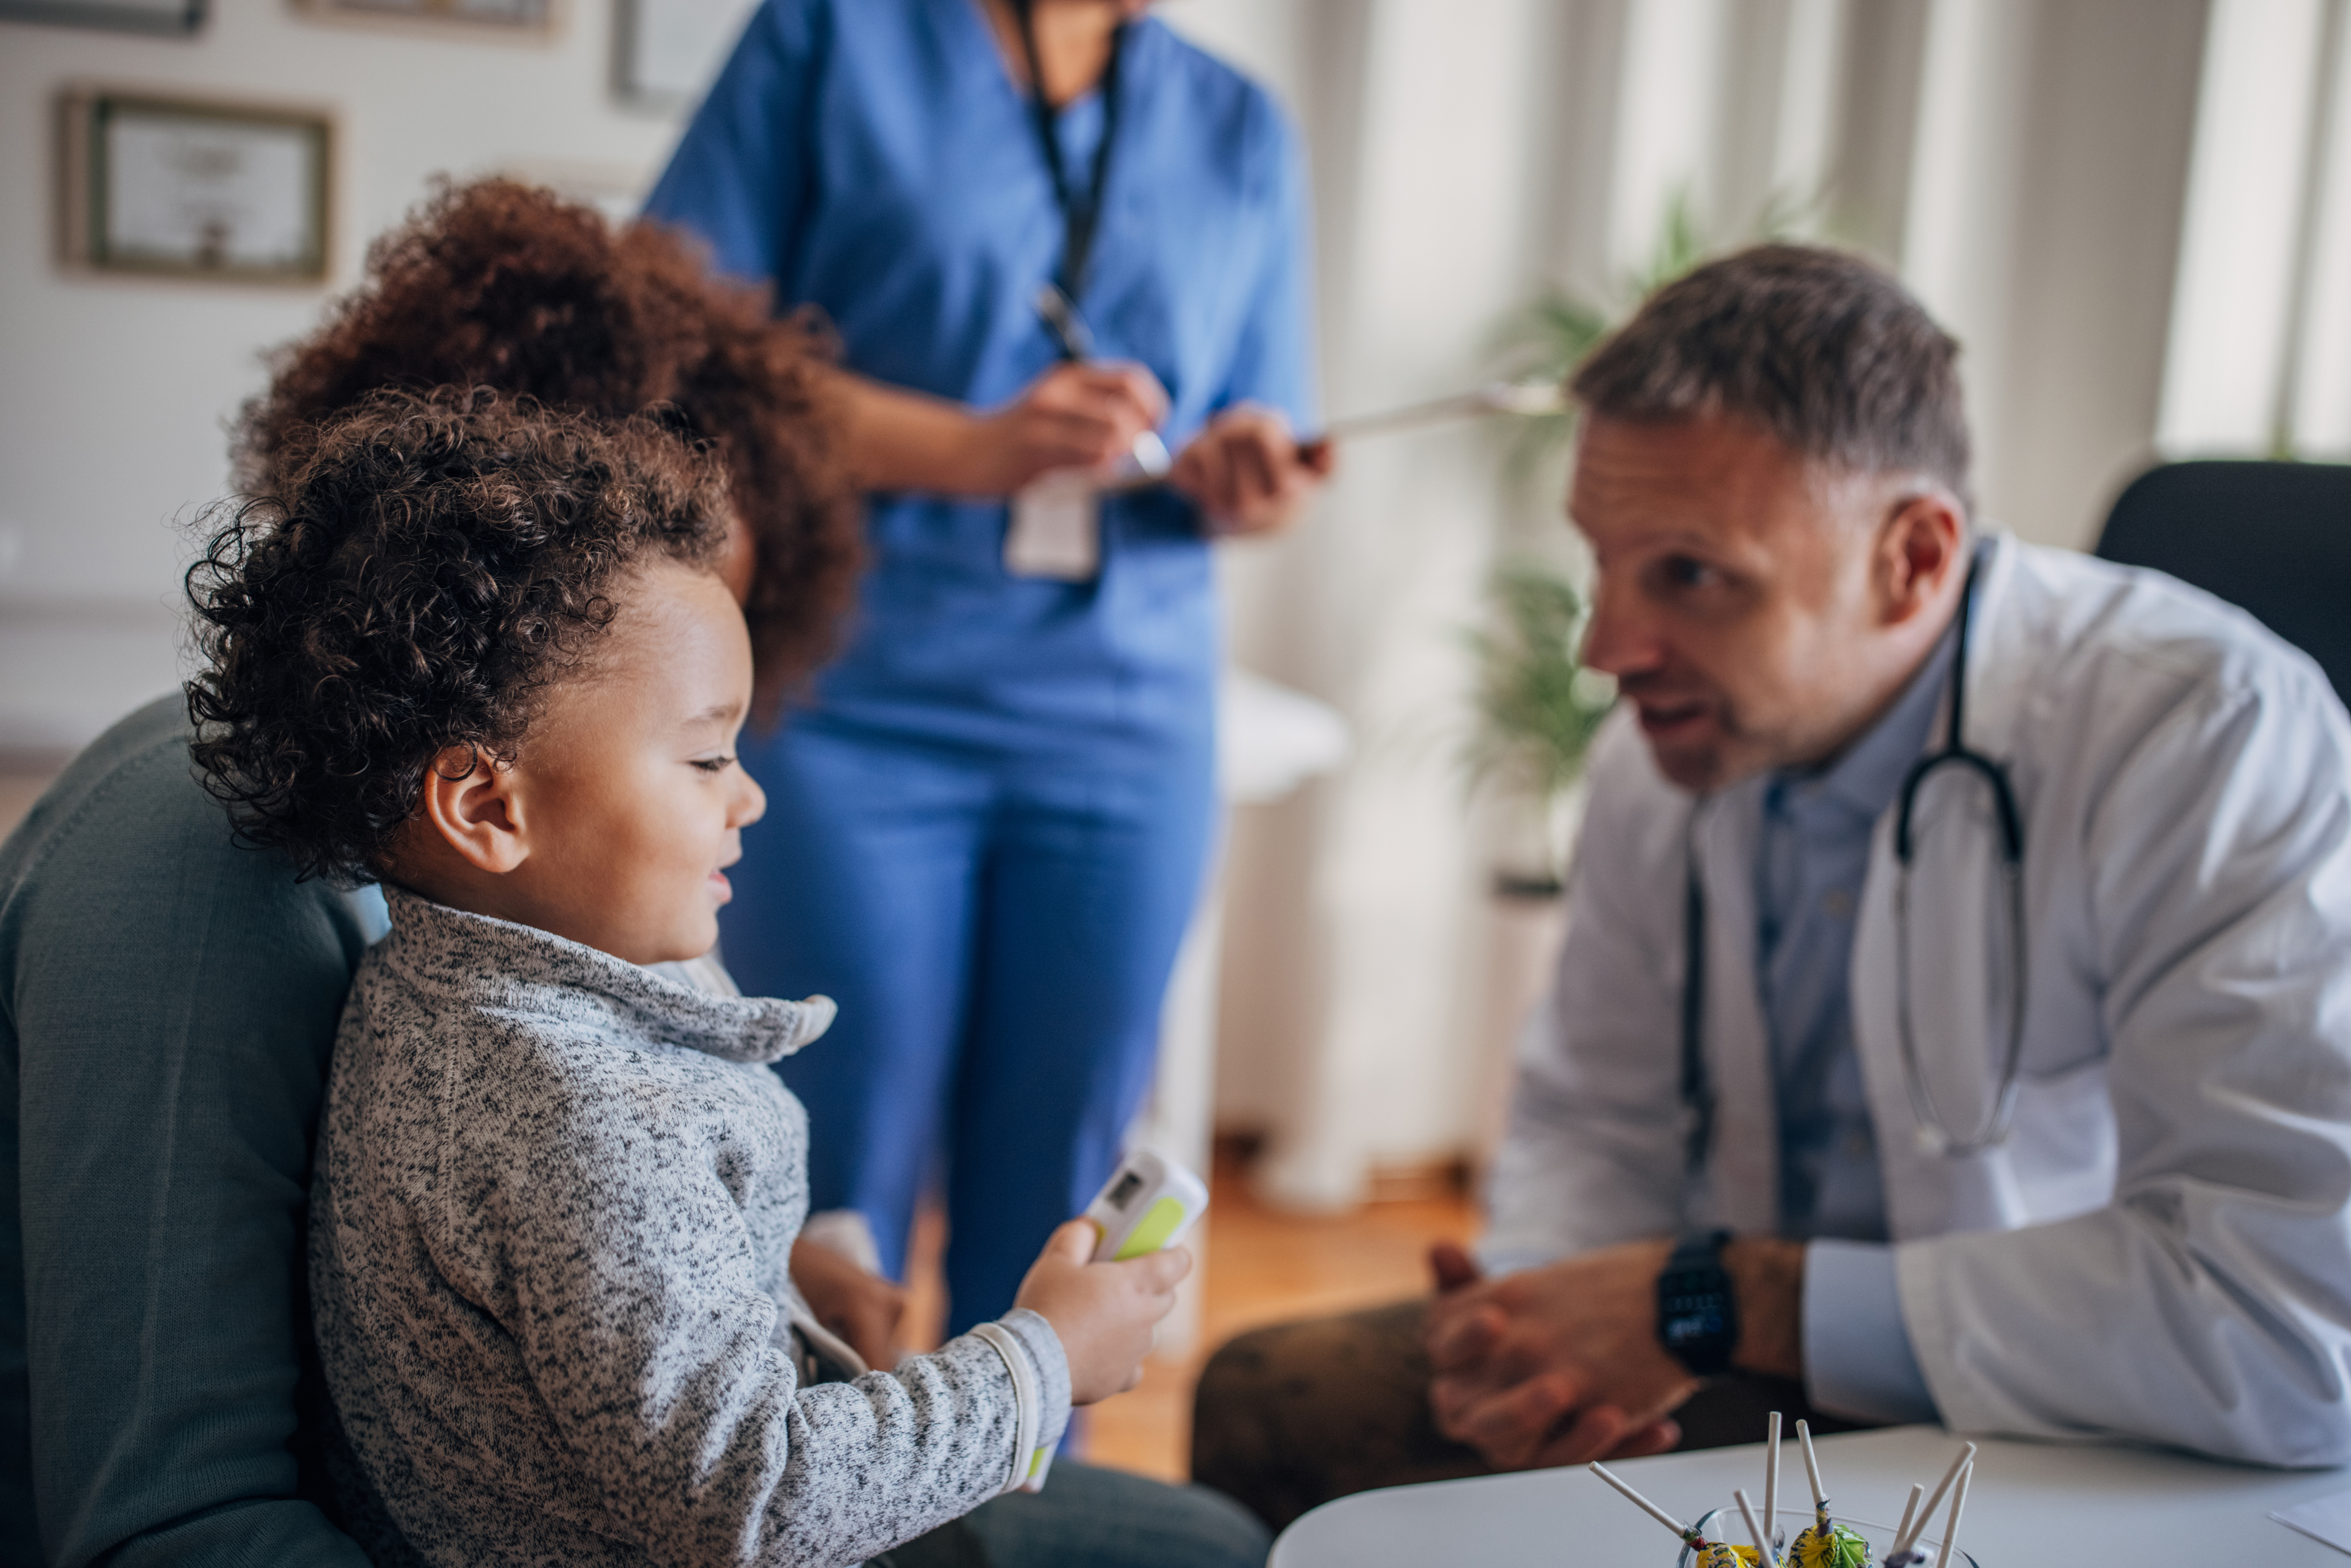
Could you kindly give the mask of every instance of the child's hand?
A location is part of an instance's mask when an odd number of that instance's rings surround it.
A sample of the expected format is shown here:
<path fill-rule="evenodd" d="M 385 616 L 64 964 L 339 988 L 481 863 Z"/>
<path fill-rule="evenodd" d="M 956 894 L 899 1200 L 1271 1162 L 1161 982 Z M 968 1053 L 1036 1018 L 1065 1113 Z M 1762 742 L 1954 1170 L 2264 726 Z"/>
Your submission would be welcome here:
<path fill-rule="evenodd" d="M 1140 1379 L 1142 1360 L 1151 1347 L 1153 1328 L 1175 1305 L 1175 1287 L 1191 1270 L 1190 1253 L 1178 1247 L 1122 1262 L 1089 1262 L 1101 1236 L 1093 1222 L 1076 1218 L 1057 1228 L 1022 1283 L 1014 1305 L 1036 1311 L 1054 1327 L 1069 1363 L 1072 1405 L 1088 1405 L 1131 1387 Z"/>

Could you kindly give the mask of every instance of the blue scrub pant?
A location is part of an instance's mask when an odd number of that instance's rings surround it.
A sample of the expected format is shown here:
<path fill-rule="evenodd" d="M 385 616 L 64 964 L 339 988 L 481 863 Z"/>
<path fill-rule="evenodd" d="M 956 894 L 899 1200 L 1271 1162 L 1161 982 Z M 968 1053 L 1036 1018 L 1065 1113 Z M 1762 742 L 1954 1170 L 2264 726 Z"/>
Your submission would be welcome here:
<path fill-rule="evenodd" d="M 858 1208 L 872 1223 L 886 1270 L 902 1278 L 907 1235 L 925 1179 L 935 1171 L 946 1201 L 949 1333 L 1003 1314 L 1050 1230 L 1080 1211 L 1112 1169 L 1123 1134 L 1151 1080 L 1164 989 L 1196 899 L 1215 812 L 1211 738 L 1121 756 L 1013 756 L 877 736 L 809 715 L 743 755 L 768 798 L 767 819 L 748 831 L 721 931 L 725 959 L 747 994 L 833 996 L 841 1010 L 829 1035 L 778 1069 L 810 1111 L 813 1207 Z"/>

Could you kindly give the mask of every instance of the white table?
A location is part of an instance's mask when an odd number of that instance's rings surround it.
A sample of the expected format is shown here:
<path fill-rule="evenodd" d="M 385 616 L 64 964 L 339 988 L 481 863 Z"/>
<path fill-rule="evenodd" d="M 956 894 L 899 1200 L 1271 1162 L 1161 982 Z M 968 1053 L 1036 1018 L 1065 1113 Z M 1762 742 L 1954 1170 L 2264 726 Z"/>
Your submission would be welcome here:
<path fill-rule="evenodd" d="M 2351 1487 L 2351 1472 L 2260 1470 L 2138 1448 L 1982 1440 L 1959 1544 L 1986 1568 L 2046 1568 L 2076 1563 L 2123 1568 L 2257 1563 L 2263 1568 L 2345 1568 L 2351 1558 L 2268 1519 L 2269 1511 Z M 1467 1563 L 1541 1564 L 1548 1568 L 1667 1568 L 1677 1550 L 1665 1530 L 1580 1467 L 1391 1489 L 1342 1499 L 1302 1516 L 1278 1539 L 1268 1568 L 1449 1568 Z M 1959 1444 L 1938 1427 L 1913 1427 L 1824 1437 L 1816 1444 L 1825 1484 L 1839 1512 L 1888 1522 L 1897 1518 L 1913 1480 L 1933 1487 Z M 1763 1466 L 1761 1444 L 1627 1461 L 1610 1468 L 1686 1522 L 1714 1507 L 1731 1507 L 1731 1489 L 1743 1486 L 1760 1509 Z M 1781 1507 L 1810 1506 L 1801 1456 L 1792 1434 L 1783 1447 Z"/>

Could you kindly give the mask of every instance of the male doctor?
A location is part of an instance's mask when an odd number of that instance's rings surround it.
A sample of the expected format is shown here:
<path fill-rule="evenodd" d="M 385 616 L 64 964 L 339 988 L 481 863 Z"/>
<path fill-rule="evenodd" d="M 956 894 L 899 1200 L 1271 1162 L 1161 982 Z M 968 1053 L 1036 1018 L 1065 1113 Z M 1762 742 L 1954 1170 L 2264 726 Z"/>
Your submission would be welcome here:
<path fill-rule="evenodd" d="M 1557 987 L 1526 1037 L 1479 1262 L 1439 1248 L 1434 1301 L 1250 1335 L 1222 1351 L 1202 1381 L 1194 1471 L 1279 1521 L 1362 1485 L 1761 1437 L 1765 1407 L 1879 1422 L 1940 1419 L 1960 1432 L 2132 1437 L 2278 1466 L 2351 1460 L 2351 724 L 2317 666 L 2241 612 L 2169 579 L 1974 529 L 1955 345 L 1891 277 L 1837 252 L 1774 245 L 1713 263 L 1658 293 L 1574 378 L 1584 417 L 1570 510 L 1596 562 L 1586 662 L 1617 678 L 1622 705 L 1595 752 Z"/>

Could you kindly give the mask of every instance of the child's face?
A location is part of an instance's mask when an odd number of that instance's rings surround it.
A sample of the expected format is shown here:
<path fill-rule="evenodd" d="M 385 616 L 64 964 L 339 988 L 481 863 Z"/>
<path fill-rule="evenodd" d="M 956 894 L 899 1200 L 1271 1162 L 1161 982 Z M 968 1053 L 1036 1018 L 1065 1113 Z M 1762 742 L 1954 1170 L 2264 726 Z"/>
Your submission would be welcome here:
<path fill-rule="evenodd" d="M 497 878 L 500 908 L 481 910 L 526 922 L 632 962 L 646 964 L 700 956 L 717 941 L 716 910 L 731 894 L 722 869 L 741 858 L 740 829 L 764 813 L 765 796 L 735 759 L 734 747 L 750 702 L 753 661 L 745 621 L 721 577 L 664 561 L 644 569 L 615 587 L 622 612 L 597 643 L 588 668 L 551 686 L 517 760 L 503 780 L 519 861 Z"/>

